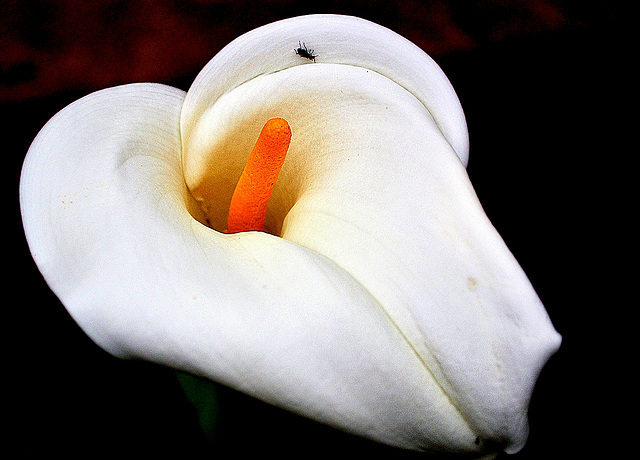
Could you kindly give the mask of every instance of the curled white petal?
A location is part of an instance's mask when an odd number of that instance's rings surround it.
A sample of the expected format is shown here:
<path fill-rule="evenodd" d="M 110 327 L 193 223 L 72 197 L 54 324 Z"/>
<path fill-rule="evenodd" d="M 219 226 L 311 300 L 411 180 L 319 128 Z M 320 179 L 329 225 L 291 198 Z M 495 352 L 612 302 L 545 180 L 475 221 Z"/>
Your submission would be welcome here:
<path fill-rule="evenodd" d="M 304 42 L 318 54 L 315 62 L 351 65 L 375 71 L 387 77 L 410 92 L 425 105 L 464 165 L 467 165 L 469 144 L 465 118 L 457 96 L 449 81 L 438 65 L 416 45 L 387 28 L 357 17 L 327 14 L 317 14 L 281 20 L 250 31 L 233 41 L 217 54 L 202 70 L 190 88 L 182 118 L 182 127 L 185 145 L 188 150 L 193 135 L 191 130 L 211 103 L 230 90 L 256 77 L 300 65 L 312 65 L 309 61 L 299 57 L 294 51 L 299 42 Z"/>
<path fill-rule="evenodd" d="M 255 30 L 233 42 L 207 65 L 188 93 L 161 85 L 127 85 L 95 93 L 74 103 L 51 120 L 35 140 L 26 158 L 21 181 L 21 204 L 25 230 L 34 258 L 48 283 L 83 328 L 99 345 L 119 356 L 144 358 L 209 377 L 272 403 L 369 438 L 405 448 L 456 453 L 519 449 L 527 437 L 526 409 L 538 372 L 560 341 L 530 283 L 482 211 L 464 169 L 467 156 L 466 126 L 456 96 L 439 68 L 415 46 L 388 30 L 355 18 L 321 15 L 283 21 Z M 226 236 L 202 224 L 222 229 L 233 186 L 264 120 L 281 115 L 292 124 L 293 140 L 269 208 L 267 223 L 277 236 L 254 232 Z M 317 63 L 306 65 L 292 50 L 300 39 L 318 52 Z"/>

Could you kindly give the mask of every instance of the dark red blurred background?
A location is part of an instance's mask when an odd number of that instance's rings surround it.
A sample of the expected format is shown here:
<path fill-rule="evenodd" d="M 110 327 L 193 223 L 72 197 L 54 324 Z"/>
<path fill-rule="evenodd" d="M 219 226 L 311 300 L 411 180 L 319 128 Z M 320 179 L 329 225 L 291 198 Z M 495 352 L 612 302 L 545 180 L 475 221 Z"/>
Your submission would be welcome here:
<path fill-rule="evenodd" d="M 391 28 L 414 42 L 435 57 L 514 39 L 533 36 L 586 25 L 598 11 L 570 7 L 563 2 L 544 0 L 495 1 L 477 0 L 464 2 L 428 1 L 350 1 L 306 2 L 275 0 L 256 2 L 201 0 L 140 0 L 136 1 L 5 1 L 2 5 L 0 60 L 2 75 L 0 101 L 20 101 L 71 90 L 93 90 L 124 83 L 142 81 L 179 81 L 198 72 L 209 59 L 228 42 L 241 34 L 266 23 L 288 17 L 320 11 L 357 15 Z"/>
<path fill-rule="evenodd" d="M 196 74 L 219 49 L 242 33 L 275 20 L 308 13 L 338 13 L 359 16 L 389 27 L 419 45 L 441 65 L 458 93 L 466 113 L 471 139 L 469 174 L 485 210 L 529 276 L 565 342 L 545 368 L 534 393 L 530 411 L 531 433 L 528 445 L 512 460 L 578 458 L 612 448 L 619 434 L 615 419 L 608 419 L 600 409 L 608 407 L 606 363 L 602 344 L 608 338 L 601 309 L 610 302 L 600 290 L 602 265 L 596 260 L 605 252 L 601 230 L 612 220 L 603 182 L 610 173 L 610 161 L 617 152 L 610 140 L 617 129 L 618 101 L 625 100 L 616 69 L 622 44 L 620 19 L 627 14 L 609 4 L 555 0 L 385 1 L 284 1 L 240 2 L 204 0 L 142 0 L 134 1 L 5 1 L 0 4 L 0 86 L 4 155 L 9 157 L 11 178 L 4 182 L 11 203 L 8 288 L 18 295 L 6 306 L 4 380 L 10 383 L 8 420 L 11 427 L 3 447 L 23 453 L 76 453 L 92 459 L 98 453 L 178 454 L 202 457 L 227 456 L 230 451 L 250 456 L 275 454 L 287 458 L 313 454 L 376 455 L 386 458 L 420 458 L 343 434 L 263 404 L 217 385 L 215 428 L 210 436 L 200 433 L 195 414 L 171 371 L 146 363 L 120 361 L 104 353 L 83 334 L 46 286 L 31 258 L 23 235 L 18 205 L 18 184 L 21 164 L 31 141 L 47 120 L 70 102 L 92 91 L 122 83 L 152 81 L 187 89 Z"/>

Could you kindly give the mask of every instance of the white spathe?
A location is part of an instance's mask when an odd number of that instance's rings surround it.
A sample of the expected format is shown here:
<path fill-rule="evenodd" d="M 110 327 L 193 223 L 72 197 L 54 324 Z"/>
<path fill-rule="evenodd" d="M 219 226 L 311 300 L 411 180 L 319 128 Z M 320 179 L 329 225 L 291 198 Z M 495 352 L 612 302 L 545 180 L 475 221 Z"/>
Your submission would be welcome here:
<path fill-rule="evenodd" d="M 233 41 L 207 65 L 188 92 L 157 84 L 131 84 L 92 93 L 62 110 L 39 132 L 25 160 L 20 188 L 23 223 L 32 255 L 49 285 L 87 334 L 110 353 L 126 358 L 142 358 L 207 377 L 274 404 L 362 436 L 403 448 L 454 453 L 516 451 L 526 442 L 528 401 L 540 370 L 561 341 L 524 273 L 484 214 L 465 172 L 468 150 L 466 124 L 457 97 L 440 68 L 419 48 L 387 29 L 355 17 L 315 15 L 284 20 L 254 30 Z M 267 228 L 274 234 L 251 232 L 227 235 L 222 232 L 233 188 L 261 128 L 271 117 L 284 117 L 294 131 L 290 149 L 269 205 Z M 293 51 L 300 40 L 316 50 L 316 64 L 302 58 Z"/>

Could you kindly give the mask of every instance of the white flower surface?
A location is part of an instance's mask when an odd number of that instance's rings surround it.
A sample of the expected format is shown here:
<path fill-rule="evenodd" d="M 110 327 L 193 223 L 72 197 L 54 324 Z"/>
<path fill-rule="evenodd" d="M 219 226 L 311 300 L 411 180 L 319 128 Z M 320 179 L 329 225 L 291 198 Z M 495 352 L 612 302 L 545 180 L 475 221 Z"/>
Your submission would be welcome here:
<path fill-rule="evenodd" d="M 158 84 L 132 84 L 102 90 L 82 98 L 61 111 L 40 131 L 25 159 L 20 187 L 23 222 L 32 255 L 49 285 L 83 329 L 97 344 L 118 357 L 146 359 L 209 378 L 271 403 L 347 431 L 394 446 L 431 452 L 485 455 L 519 450 L 527 440 L 527 406 L 540 370 L 561 341 L 525 274 L 485 215 L 466 174 L 468 142 L 465 118 L 455 93 L 442 71 L 422 50 L 390 30 L 355 17 L 316 14 L 276 22 L 247 33 L 229 44 L 202 70 L 188 92 Z M 267 212 L 266 232 L 223 233 L 232 191 L 263 124 L 272 116 L 287 119 L 294 135 Z M 316 51 L 315 62 L 295 53 L 300 40 Z"/>

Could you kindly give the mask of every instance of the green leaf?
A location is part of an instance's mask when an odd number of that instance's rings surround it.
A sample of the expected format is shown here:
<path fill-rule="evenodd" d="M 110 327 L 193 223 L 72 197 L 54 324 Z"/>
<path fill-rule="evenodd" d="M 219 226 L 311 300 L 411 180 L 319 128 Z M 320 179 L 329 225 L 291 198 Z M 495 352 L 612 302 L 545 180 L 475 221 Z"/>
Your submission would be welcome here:
<path fill-rule="evenodd" d="M 218 398 L 215 384 L 206 379 L 182 372 L 176 371 L 176 377 L 187 398 L 196 410 L 199 425 L 203 433 L 209 440 L 213 440 L 217 434 L 219 409 L 218 411 Z"/>

